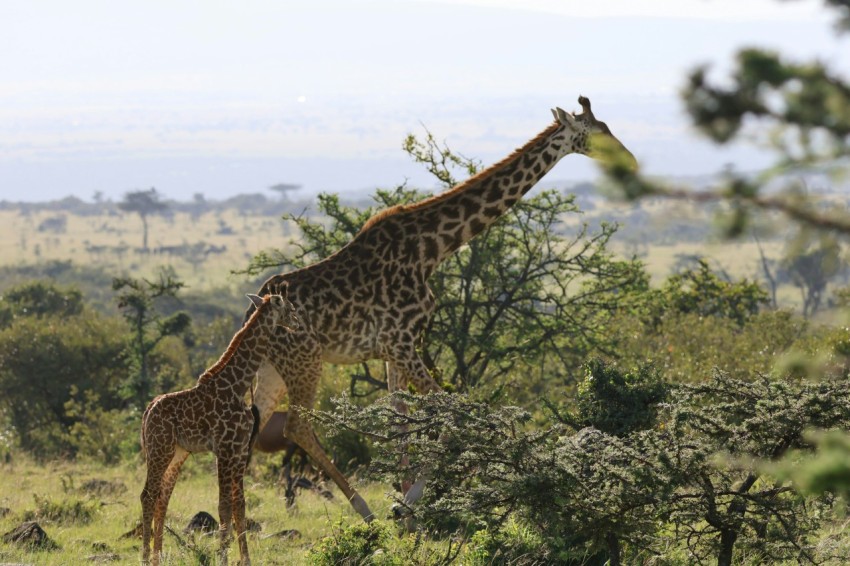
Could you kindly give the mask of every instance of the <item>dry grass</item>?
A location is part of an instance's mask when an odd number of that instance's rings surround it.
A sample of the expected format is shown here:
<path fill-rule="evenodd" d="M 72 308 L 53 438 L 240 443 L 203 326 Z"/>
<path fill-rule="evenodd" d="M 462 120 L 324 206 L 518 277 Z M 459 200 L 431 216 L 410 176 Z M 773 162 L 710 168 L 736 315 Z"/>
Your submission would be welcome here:
<path fill-rule="evenodd" d="M 208 213 L 194 220 L 189 214 L 176 213 L 171 220 L 160 217 L 149 217 L 149 248 L 154 251 L 167 246 L 192 246 L 200 244 L 218 251 L 209 253 L 194 264 L 189 257 L 165 253 L 142 254 L 136 249 L 142 247 L 142 223 L 136 214 L 83 216 L 59 212 L 39 212 L 25 214 L 3 209 L 0 213 L 0 265 L 20 265 L 52 260 L 73 260 L 76 264 L 99 266 L 116 273 L 152 274 L 163 264 L 171 265 L 189 285 L 203 289 L 224 285 L 232 281 L 231 270 L 244 268 L 252 256 L 261 250 L 273 247 L 284 247 L 289 243 L 291 226 L 272 216 L 241 215 L 233 209 L 220 214 Z M 66 217 L 65 232 L 59 233 L 38 229 L 45 221 L 60 216 Z M 221 233 L 222 226 L 230 228 L 234 233 Z"/>

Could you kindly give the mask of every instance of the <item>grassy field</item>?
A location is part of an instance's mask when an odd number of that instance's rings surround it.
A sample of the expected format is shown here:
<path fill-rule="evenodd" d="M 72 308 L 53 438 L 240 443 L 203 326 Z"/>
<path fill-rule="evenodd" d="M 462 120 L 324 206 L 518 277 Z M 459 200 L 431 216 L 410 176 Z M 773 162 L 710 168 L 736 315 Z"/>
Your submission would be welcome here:
<path fill-rule="evenodd" d="M 15 563 L 66 566 L 99 563 L 130 564 L 139 562 L 141 545 L 138 537 L 125 537 L 140 521 L 139 495 L 144 481 L 144 466 L 141 462 L 115 467 L 55 462 L 40 466 L 26 459 L 16 457 L 9 463 L 0 465 L 0 505 L 8 511 L 0 511 L 0 534 L 6 534 L 25 520 L 36 520 L 59 547 L 54 550 L 26 550 L 11 544 L 0 544 L 0 563 Z M 311 491 L 301 491 L 292 510 L 286 510 L 282 491 L 270 482 L 258 481 L 254 474 L 246 478 L 247 516 L 261 525 L 261 531 L 249 534 L 249 550 L 254 564 L 296 565 L 308 563 L 307 550 L 318 540 L 331 534 L 342 525 L 356 524 L 362 521 L 333 486 L 334 499 L 328 500 Z M 217 487 L 212 456 L 199 454 L 187 462 L 170 503 L 166 524 L 176 535 L 167 530 L 164 539 L 165 564 L 203 564 L 202 556 L 215 556 L 218 540 L 216 535 L 191 536 L 182 532 L 195 512 L 206 511 L 217 519 Z M 385 486 L 370 484 L 357 486 L 378 517 L 387 517 L 390 503 Z M 291 540 L 274 535 L 290 528 L 300 534 Z M 230 549 L 231 562 L 238 563 L 238 549 L 234 542 Z M 98 482 L 99 488 L 93 489 L 88 483 Z"/>
<path fill-rule="evenodd" d="M 244 278 L 231 275 L 232 270 L 244 269 L 252 256 L 261 250 L 275 247 L 285 248 L 296 234 L 292 225 L 277 217 L 241 214 L 234 210 L 205 214 L 195 218 L 186 213 L 175 213 L 173 218 L 149 217 L 149 247 L 154 253 L 142 254 L 138 250 L 142 245 L 142 222 L 135 214 L 82 216 L 46 211 L 23 214 L 14 210 L 0 210 L 0 265 L 22 265 L 51 260 L 72 260 L 77 263 L 99 266 L 117 273 L 153 273 L 162 265 L 171 265 L 188 284 L 202 289 L 239 284 Z M 682 242 L 648 245 L 636 243 L 618 235 L 612 241 L 612 251 L 626 257 L 636 255 L 644 261 L 654 280 L 660 281 L 673 271 L 683 256 L 700 256 L 708 258 L 714 267 L 724 270 L 734 277 L 762 278 L 758 247 L 753 240 Z M 784 242 L 775 239 L 761 243 L 766 256 L 773 259 L 781 258 Z M 656 221 L 664 223 L 665 210 L 661 204 L 644 207 L 654 221 L 644 229 L 651 231 Z M 58 216 L 66 216 L 64 233 L 53 232 L 42 227 Z M 159 249 L 197 246 L 196 253 L 174 254 Z M 576 219 L 596 225 L 602 209 Z M 669 214 L 686 215 L 695 213 L 672 207 Z M 616 204 L 609 209 L 617 211 Z"/>
<path fill-rule="evenodd" d="M 273 216 L 245 215 L 232 210 L 198 216 L 178 212 L 170 219 L 150 217 L 149 247 L 157 253 L 139 253 L 142 242 L 142 224 L 137 215 L 106 215 L 83 216 L 52 211 L 24 213 L 12 210 L 0 210 L 0 265 L 21 266 L 53 260 L 72 260 L 75 264 L 99 267 L 111 275 L 152 276 L 162 265 L 170 265 L 190 289 L 204 290 L 225 287 L 248 291 L 254 290 L 244 276 L 232 276 L 231 271 L 245 268 L 250 258 L 262 249 L 285 246 L 294 235 L 292 227 Z M 144 479 L 145 465 L 139 460 L 120 466 L 106 468 L 92 464 L 60 462 L 38 465 L 17 454 L 7 463 L 0 463 L 0 534 L 8 532 L 25 520 L 37 520 L 59 548 L 34 551 L 0 543 L 0 563 L 67 565 L 98 563 L 138 564 L 141 540 L 121 537 L 136 526 L 140 517 L 139 495 Z M 266 456 L 257 456 L 252 474 L 246 478 L 249 517 L 263 528 L 248 538 L 254 564 L 307 564 L 309 549 L 324 537 L 332 536 L 344 525 L 359 524 L 361 520 L 333 485 L 334 499 L 329 501 L 311 492 L 301 493 L 295 510 L 286 510 L 281 490 L 269 481 L 263 481 L 257 470 Z M 663 244 L 645 245 L 618 235 L 611 242 L 611 251 L 624 257 L 640 257 L 655 282 L 660 283 L 688 256 L 705 257 L 713 267 L 735 278 L 761 279 L 759 249 L 754 241 L 720 242 L 669 241 Z M 192 537 L 181 532 L 195 512 L 206 511 L 217 518 L 217 488 L 212 457 L 207 455 L 190 458 L 169 507 L 168 526 L 177 534 L 165 533 L 166 564 L 199 564 L 204 556 L 215 557 L 216 536 Z M 388 486 L 368 484 L 357 486 L 378 517 L 387 518 L 391 502 Z M 781 304 L 792 307 L 799 303 L 799 290 L 785 284 L 778 293 Z M 780 259 L 785 244 L 779 237 L 761 243 L 768 258 Z M 650 219 L 644 229 L 652 231 L 654 219 L 665 215 L 665 209 L 656 203 L 646 208 Z M 445 552 L 446 542 L 426 542 L 417 552 Z M 326 375 L 322 385 L 340 393 L 346 384 Z M 300 533 L 296 539 L 284 539 L 273 535 L 292 528 Z M 162 250 L 168 247 L 195 248 L 195 252 L 176 254 Z M 64 215 L 64 228 L 55 231 L 48 226 Z M 592 226 L 598 223 L 598 211 L 583 217 Z M 89 481 L 100 480 L 101 490 L 86 489 Z M 234 562 L 239 558 L 236 546 L 231 544 L 230 557 Z"/>
<path fill-rule="evenodd" d="M 206 214 L 194 219 L 187 213 L 175 213 L 171 219 L 149 217 L 149 254 L 139 253 L 143 240 L 142 222 L 137 215 L 106 215 L 84 216 L 46 211 L 24 214 L 11 210 L 0 210 L 0 265 L 21 265 L 53 260 L 72 260 L 76 263 L 103 267 L 110 272 L 143 275 L 155 272 L 162 265 L 171 265 L 188 285 L 202 289 L 238 284 L 241 278 L 230 275 L 231 270 L 244 269 L 252 256 L 261 250 L 272 247 L 287 247 L 292 227 L 276 217 L 241 215 L 234 210 Z M 60 216 L 66 217 L 64 231 L 60 233 L 38 228 Z M 197 248 L 186 253 L 170 253 L 161 249 L 182 246 Z"/>

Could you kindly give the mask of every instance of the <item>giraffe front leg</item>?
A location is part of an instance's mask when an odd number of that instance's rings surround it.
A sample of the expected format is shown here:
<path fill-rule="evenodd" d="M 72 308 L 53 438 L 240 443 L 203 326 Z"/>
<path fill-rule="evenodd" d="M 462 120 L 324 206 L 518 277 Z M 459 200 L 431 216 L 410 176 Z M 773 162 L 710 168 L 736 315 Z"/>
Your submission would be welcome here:
<path fill-rule="evenodd" d="M 250 561 L 247 540 L 246 515 L 244 491 L 244 479 L 242 473 L 238 473 L 232 484 L 233 517 L 240 554 L 240 561 L 243 566 L 250 566 Z"/>
<path fill-rule="evenodd" d="M 420 395 L 440 390 L 439 386 L 433 378 L 424 363 L 416 352 L 414 347 L 401 346 L 396 349 L 392 358 L 388 363 L 388 386 L 390 393 L 407 389 L 408 382 L 413 382 Z M 405 515 L 409 512 L 409 508 L 423 495 L 427 480 L 427 473 L 423 473 L 412 483 L 410 478 L 402 478 L 402 491 L 404 495 L 403 506 L 396 506 L 393 513 L 398 517 Z M 399 412 L 406 413 L 408 409 L 404 403 L 398 403 L 394 406 Z M 402 465 L 406 465 L 409 461 L 406 453 L 402 460 Z"/>
<path fill-rule="evenodd" d="M 226 566 L 228 563 L 228 549 L 232 534 L 232 499 L 233 483 L 235 478 L 234 471 L 234 462 L 217 456 L 217 470 L 219 489 L 219 518 L 220 522 L 219 529 L 220 542 L 219 555 L 219 565 Z M 243 467 L 245 462 L 240 463 Z"/>
<path fill-rule="evenodd" d="M 398 368 L 393 362 L 386 362 L 386 366 L 388 389 L 391 394 L 397 391 L 403 391 L 407 389 L 407 378 Z M 406 495 L 413 484 L 412 479 L 406 475 L 401 480 L 401 494 Z M 393 406 L 395 410 L 402 414 L 407 414 L 407 405 L 401 401 L 394 401 Z M 405 445 L 400 463 L 403 468 L 409 466 L 409 458 L 407 454 L 407 447 Z M 407 430 L 407 427 L 402 427 L 402 432 Z"/>

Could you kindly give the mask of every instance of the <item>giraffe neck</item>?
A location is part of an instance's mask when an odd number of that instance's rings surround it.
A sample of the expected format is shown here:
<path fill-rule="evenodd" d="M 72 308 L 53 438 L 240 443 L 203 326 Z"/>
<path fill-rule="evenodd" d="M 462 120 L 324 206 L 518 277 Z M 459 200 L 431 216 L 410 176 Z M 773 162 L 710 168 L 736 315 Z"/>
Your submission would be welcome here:
<path fill-rule="evenodd" d="M 274 327 L 268 304 L 264 304 L 256 310 L 245 324 L 236 334 L 231 341 L 227 349 L 222 355 L 217 362 L 201 375 L 198 381 L 199 386 L 213 386 L 216 390 L 230 389 L 239 397 L 245 396 L 262 361 L 267 355 L 269 339 L 274 331 Z"/>
<path fill-rule="evenodd" d="M 565 154 L 572 153 L 579 140 L 577 135 L 567 131 L 556 121 L 509 156 L 449 190 L 414 204 L 394 207 L 377 215 L 368 221 L 361 232 L 384 225 L 387 230 L 417 240 L 419 265 L 428 275 L 443 261 L 464 244 L 498 220 L 551 169 Z"/>

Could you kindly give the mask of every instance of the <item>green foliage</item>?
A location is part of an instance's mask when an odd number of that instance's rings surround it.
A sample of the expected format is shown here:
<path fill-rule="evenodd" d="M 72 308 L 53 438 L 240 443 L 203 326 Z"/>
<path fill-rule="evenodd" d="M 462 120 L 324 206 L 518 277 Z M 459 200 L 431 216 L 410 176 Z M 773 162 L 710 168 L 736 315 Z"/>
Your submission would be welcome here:
<path fill-rule="evenodd" d="M 81 292 L 74 288 L 61 288 L 49 283 L 41 281 L 33 281 L 6 290 L 0 298 L 0 328 L 8 326 L 16 317 L 29 316 L 41 317 L 47 315 L 53 315 L 63 317 L 74 316 L 80 313 L 83 307 Z"/>
<path fill-rule="evenodd" d="M 669 277 L 658 292 L 646 294 L 649 301 L 647 306 L 651 320 L 656 323 L 669 314 L 684 314 L 693 313 L 703 317 L 709 316 L 729 319 L 742 326 L 764 306 L 768 303 L 769 295 L 758 283 L 746 281 L 726 281 L 713 271 L 705 260 L 700 257 L 696 269 L 688 269 Z"/>
<path fill-rule="evenodd" d="M 850 329 L 846 326 L 819 326 L 811 329 L 793 343 L 776 362 L 777 370 L 794 376 L 813 380 L 846 378 L 848 369 L 848 357 L 850 357 Z"/>
<path fill-rule="evenodd" d="M 802 493 L 809 495 L 822 495 L 830 493 L 841 495 L 846 501 L 850 494 L 850 436 L 844 431 L 835 430 L 826 432 L 812 430 L 805 433 L 805 440 L 816 446 L 814 456 L 807 450 L 792 450 L 778 462 L 765 461 L 760 468 L 766 473 L 775 477 L 780 481 L 791 480 L 796 488 Z"/>
<path fill-rule="evenodd" d="M 808 447 L 802 432 L 808 428 L 847 426 L 850 413 L 850 387 L 845 380 L 805 383 L 788 380 L 736 380 L 718 372 L 709 383 L 680 387 L 670 405 L 666 428 L 675 451 L 671 461 L 678 462 L 679 489 L 667 503 L 667 515 L 680 532 L 688 532 L 687 549 L 700 560 L 717 555 L 719 564 L 731 564 L 734 549 L 760 555 L 762 561 L 773 562 L 792 559 L 812 561 L 813 551 L 808 542 L 817 530 L 823 517 L 823 504 L 818 501 L 807 501 L 790 486 L 776 483 L 764 476 L 758 461 L 778 459 L 791 449 Z M 718 460 L 717 453 L 727 454 Z"/>
<path fill-rule="evenodd" d="M 659 289 L 636 289 L 631 302 L 636 307 L 617 316 L 611 327 L 611 340 L 617 344 L 616 353 L 612 358 L 619 367 L 640 366 L 650 362 L 668 382 L 697 382 L 707 379 L 714 368 L 719 368 L 737 378 L 771 372 L 776 361 L 806 331 L 806 325 L 785 311 L 767 311 L 768 294 L 756 283 L 745 280 L 726 281 L 713 271 L 703 259 L 695 267 L 670 276 Z"/>
<path fill-rule="evenodd" d="M 91 459 L 105 465 L 115 465 L 128 459 L 138 451 L 138 431 L 140 424 L 140 415 L 133 410 L 109 409 L 104 406 L 99 393 L 89 390 L 81 394 L 73 385 L 71 391 L 71 399 L 65 403 L 65 416 L 74 421 L 68 430 L 68 443 L 73 449 L 77 457 Z"/>
<path fill-rule="evenodd" d="M 369 524 L 362 523 L 346 526 L 342 523 L 338 523 L 332 526 L 332 534 L 324 538 L 311 548 L 308 554 L 309 562 L 316 566 L 353 566 L 363 564 L 379 566 L 402 566 L 404 563 L 400 557 L 395 557 L 386 553 L 389 545 L 394 536 L 394 530 L 385 522 L 376 520 Z"/>
<path fill-rule="evenodd" d="M 426 135 L 424 141 L 419 140 L 415 135 L 409 134 L 405 139 L 402 146 L 405 152 L 417 163 L 423 164 L 431 175 L 435 177 L 442 186 L 449 187 L 457 185 L 458 179 L 453 171 L 458 171 L 465 177 L 470 177 L 476 174 L 480 168 L 480 162 L 473 159 L 467 158 L 452 151 L 445 143 L 441 146 L 434 137 L 432 133 L 426 129 Z"/>
<path fill-rule="evenodd" d="M 0 266 L 0 291 L 5 296 L 7 291 L 17 287 L 21 289 L 34 284 L 55 285 L 57 297 L 66 296 L 71 290 L 79 290 L 86 304 L 104 314 L 112 311 L 111 277 L 100 268 L 92 266 L 76 264 L 70 260 L 51 260 L 34 264 L 12 265 Z"/>
<path fill-rule="evenodd" d="M 803 307 L 802 311 L 804 318 L 808 318 L 820 309 L 829 281 L 837 276 L 840 272 L 846 268 L 847 261 L 843 256 L 841 247 L 835 236 L 831 234 L 811 234 L 807 231 L 801 231 L 799 235 L 790 242 L 782 262 L 782 267 L 794 285 L 800 289 Z"/>
<path fill-rule="evenodd" d="M 714 188 L 702 191 L 674 188 L 644 177 L 617 162 L 606 166 L 606 173 L 626 198 L 633 199 L 654 195 L 698 202 L 726 201 L 726 236 L 740 237 L 750 225 L 753 211 L 779 211 L 799 224 L 846 233 L 850 232 L 850 216 L 836 206 L 820 207 L 798 189 L 794 173 L 811 169 L 842 175 L 847 173 L 846 157 L 850 154 L 850 84 L 843 76 L 820 61 L 798 62 L 766 49 L 746 48 L 737 52 L 728 79 L 709 78 L 708 65 L 701 66 L 691 72 L 682 91 L 684 105 L 695 127 L 718 145 L 744 140 L 770 146 L 776 154 L 775 166 L 756 176 L 727 170 Z M 848 31 L 848 0 L 827 0 L 826 4 L 839 10 L 838 27 L 843 31 Z"/>
<path fill-rule="evenodd" d="M 799 340 L 806 330 L 806 325 L 786 311 L 769 311 L 754 315 L 743 327 L 728 318 L 706 317 L 696 314 L 669 313 L 653 328 L 648 328 L 636 319 L 623 318 L 616 328 L 618 338 L 617 365 L 623 367 L 650 362 L 665 379 L 672 383 L 695 383 L 708 379 L 715 367 L 739 379 L 751 379 L 752 375 L 772 373 L 776 364 Z"/>
<path fill-rule="evenodd" d="M 844 149 L 845 138 L 850 134 L 850 86 L 821 63 L 803 63 L 789 62 L 777 53 L 761 49 L 749 48 L 738 52 L 729 87 L 712 86 L 707 80 L 705 66 L 691 73 L 688 84 L 683 95 L 694 124 L 715 141 L 726 144 L 739 133 L 745 117 L 763 118 L 796 130 L 798 146 L 782 150 L 799 149 L 803 157 L 815 157 L 817 145 L 811 135 L 816 131 L 827 138 L 820 140 L 831 142 L 827 147 L 833 156 L 841 154 Z"/>
<path fill-rule="evenodd" d="M 568 418 L 568 423 L 578 428 L 593 427 L 607 434 L 618 436 L 624 436 L 637 431 L 648 429 L 655 425 L 658 405 L 667 398 L 669 386 L 661 380 L 656 370 L 651 366 L 646 365 L 629 372 L 624 373 L 599 359 L 594 359 L 586 364 L 586 373 L 584 381 L 579 385 L 575 401 L 576 407 L 575 415 Z"/>
<path fill-rule="evenodd" d="M 123 393 L 137 408 L 144 407 L 152 396 L 154 375 L 151 369 L 151 353 L 161 341 L 170 336 L 177 336 L 187 332 L 191 324 L 191 317 L 185 311 L 179 311 L 167 316 L 160 314 L 156 308 L 157 299 L 175 296 L 184 285 L 171 270 L 161 269 L 158 280 L 123 278 L 114 278 L 112 286 L 114 291 L 119 292 L 116 298 L 123 315 L 130 328 L 130 337 L 125 351 L 131 372 L 129 378 L 125 383 Z"/>
<path fill-rule="evenodd" d="M 119 407 L 122 402 L 117 393 L 123 377 L 116 368 L 122 368 L 123 332 L 119 321 L 105 318 L 89 311 L 85 310 L 75 316 L 20 317 L 0 331 L 0 408 L 3 420 L 14 432 L 21 447 L 40 457 L 74 454 L 74 447 L 68 444 L 67 431 L 77 420 L 66 414 L 65 404 L 72 399 L 73 392 L 99 391 L 104 409 Z"/>
<path fill-rule="evenodd" d="M 504 526 L 497 530 L 483 529 L 476 531 L 470 539 L 464 551 L 462 563 L 471 566 L 488 566 L 494 564 L 509 564 L 518 566 L 535 565 L 545 561 L 545 549 L 542 538 L 533 530 L 510 519 Z"/>
<path fill-rule="evenodd" d="M 503 386 L 515 399 L 529 403 L 528 390 L 535 392 L 552 387 L 553 382 L 566 382 L 591 350 L 611 351 L 611 344 L 606 329 L 613 315 L 626 306 L 631 295 L 624 291 L 641 285 L 646 276 L 639 262 L 616 260 L 608 250 L 609 242 L 616 230 L 616 226 L 602 225 L 599 232 L 591 233 L 586 225 L 581 225 L 574 234 L 564 235 L 561 223 L 571 215 L 578 213 L 571 198 L 554 191 L 544 191 L 520 201 L 497 223 L 445 261 L 431 278 L 430 283 L 437 298 L 437 307 L 424 335 L 424 343 L 435 366 L 442 368 L 444 379 L 458 391 L 472 391 L 485 385 L 490 390 Z M 512 376 L 522 372 L 528 377 L 523 384 L 514 384 Z"/>
<path fill-rule="evenodd" d="M 444 524 L 446 515 L 457 516 L 468 524 L 485 524 L 495 534 L 513 512 L 523 525 L 533 526 L 542 543 L 536 558 L 564 563 L 606 551 L 620 539 L 645 546 L 654 526 L 650 510 L 655 497 L 673 485 L 648 455 L 646 445 L 637 446 L 590 428 L 571 436 L 569 428 L 559 424 L 543 430 L 530 429 L 531 414 L 516 407 L 494 408 L 461 395 L 440 393 L 417 397 L 399 393 L 360 410 L 343 399 L 337 411 L 317 414 L 332 430 L 351 429 L 367 432 L 377 445 L 370 470 L 380 478 L 428 476 L 429 481 L 425 496 L 415 510 L 427 526 Z M 400 400 L 410 409 L 404 414 L 394 408 Z M 403 464 L 402 454 L 409 456 L 409 464 Z"/>
<path fill-rule="evenodd" d="M 369 435 L 376 447 L 370 471 L 379 478 L 428 477 L 426 493 L 413 510 L 427 528 L 444 523 L 446 515 L 460 517 L 463 525 L 483 524 L 489 532 L 476 541 L 471 556 L 489 556 L 490 538 L 506 537 L 509 521 L 531 532 L 519 537 L 528 544 L 516 546 L 540 561 L 564 563 L 637 563 L 649 556 L 672 557 L 684 552 L 703 563 L 713 557 L 720 564 L 731 564 L 737 554 L 773 563 L 785 560 L 813 561 L 816 554 L 811 542 L 828 513 L 828 499 L 807 499 L 790 485 L 777 483 L 763 473 L 761 462 L 778 459 L 793 449 L 808 450 L 805 429 L 846 427 L 850 422 L 850 385 L 843 379 L 815 383 L 761 378 L 738 380 L 718 372 L 706 383 L 673 387 L 657 416 L 650 411 L 665 391 L 654 373 L 647 370 L 625 375 L 599 362 L 588 364 L 593 380 L 582 388 L 579 414 L 590 415 L 617 436 L 589 426 L 576 431 L 560 422 L 535 429 L 529 413 L 515 407 L 492 407 L 458 394 L 413 395 L 400 393 L 361 409 L 342 398 L 336 411 L 316 413 L 329 430 L 356 430 Z M 640 418 L 625 419 L 594 402 L 605 398 Z M 405 413 L 395 409 L 400 400 L 408 407 Z"/>

